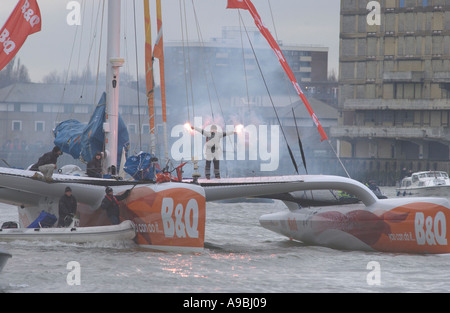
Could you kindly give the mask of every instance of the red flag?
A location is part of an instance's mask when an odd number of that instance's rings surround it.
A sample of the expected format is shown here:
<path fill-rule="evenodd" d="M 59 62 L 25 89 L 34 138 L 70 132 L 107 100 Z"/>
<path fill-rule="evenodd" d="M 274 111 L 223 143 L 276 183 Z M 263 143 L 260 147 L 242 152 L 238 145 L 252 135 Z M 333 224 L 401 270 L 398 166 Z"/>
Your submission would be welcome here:
<path fill-rule="evenodd" d="M 305 106 L 312 118 L 321 136 L 321 141 L 328 139 L 328 138 L 319 121 L 308 101 L 301 89 L 291 69 L 285 59 L 280 48 L 268 29 L 264 25 L 256 9 L 250 0 L 228 0 L 227 8 L 234 9 L 244 9 L 249 11 L 254 19 L 256 25 L 262 34 L 266 39 L 271 47 L 274 51 L 279 61 L 292 83 L 296 91 L 302 100 Z"/>
<path fill-rule="evenodd" d="M 41 17 L 39 8 L 36 0 L 20 0 L 12 13 L 3 27 L 0 31 L 0 70 L 6 66 L 17 53 L 29 35 L 41 30 Z"/>
<path fill-rule="evenodd" d="M 248 7 L 244 0 L 228 0 L 227 8 L 232 9 L 247 9 L 248 11 Z"/>

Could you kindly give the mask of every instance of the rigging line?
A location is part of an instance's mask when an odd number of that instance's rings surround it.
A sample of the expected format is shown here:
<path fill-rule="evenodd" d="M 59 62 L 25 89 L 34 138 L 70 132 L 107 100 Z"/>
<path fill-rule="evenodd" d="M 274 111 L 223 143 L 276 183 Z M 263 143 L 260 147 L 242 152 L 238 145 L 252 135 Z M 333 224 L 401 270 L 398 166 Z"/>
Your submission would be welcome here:
<path fill-rule="evenodd" d="M 249 113 L 251 109 L 250 107 L 250 103 L 249 90 L 248 81 L 247 68 L 245 59 L 245 55 L 242 31 L 242 23 L 241 19 L 242 19 L 241 15 L 240 10 L 236 10 L 238 11 L 239 22 L 240 32 L 241 45 L 242 49 L 242 54 L 244 71 L 246 87 L 247 103 L 249 111 Z"/>
<path fill-rule="evenodd" d="M 193 90 L 191 65 L 190 58 L 189 38 L 187 23 L 186 7 L 185 2 L 186 1 L 183 1 L 184 7 L 184 20 L 186 33 L 187 49 L 187 56 L 188 64 L 189 78 L 191 93 L 191 101 L 193 117 L 195 118 L 195 114 L 194 95 Z"/>
<path fill-rule="evenodd" d="M 76 26 L 76 28 L 73 41 L 71 52 L 69 59 L 67 70 L 64 81 L 63 90 L 60 100 L 60 103 L 64 103 L 63 102 L 66 90 L 69 74 L 69 70 L 71 66 L 73 56 L 75 48 L 76 38 L 78 33 L 79 27 L 80 26 Z"/>
<path fill-rule="evenodd" d="M 76 26 L 76 29 L 74 37 L 70 56 L 65 79 L 64 81 L 63 90 L 60 101 L 60 104 L 63 104 L 64 98 L 68 83 L 72 61 L 75 50 L 76 39 L 78 34 L 78 31 L 80 28 L 79 26 Z M 64 108 L 62 111 L 58 110 L 56 117 L 57 121 L 60 118 L 62 113 L 64 113 Z M 83 21 L 84 19 L 85 14 L 85 9 L 84 0 L 83 1 L 83 5 L 82 3 L 84 9 L 83 14 Z M 81 27 L 81 38 L 82 38 L 83 31 L 84 27 Z M 80 47 L 79 51 L 81 51 L 81 39 L 80 40 Z M 72 108 L 72 113 L 70 114 L 73 114 L 74 110 L 74 108 Z M 79 63 L 79 58 L 78 60 L 78 65 Z M 53 133 L 52 129 L 50 131 Z"/>
<path fill-rule="evenodd" d="M 136 10 L 135 1 L 133 1 L 133 5 L 134 23 L 135 50 L 136 68 L 137 89 L 137 93 L 138 111 L 138 123 L 139 143 L 139 149 L 142 150 L 141 122 L 140 103 L 140 98 L 139 77 L 139 69 L 138 62 L 137 41 L 137 33 L 136 20 L 137 22 L 136 15 Z"/>
<path fill-rule="evenodd" d="M 89 29 L 91 30 L 90 38 L 92 38 L 87 59 L 86 70 L 85 74 L 82 73 L 80 77 L 78 77 L 78 74 L 80 70 L 81 56 L 82 51 L 81 44 L 83 41 L 84 28 L 82 28 L 82 32 L 80 40 L 80 48 L 78 56 L 77 69 L 76 71 L 77 75 L 76 80 L 77 78 L 77 83 L 79 83 L 79 78 L 81 78 L 82 84 L 81 83 L 82 89 L 80 93 L 79 102 L 77 103 L 81 103 L 83 96 L 86 79 L 87 70 L 89 66 L 91 52 L 95 41 L 96 34 L 96 30 L 93 25 L 94 17 L 94 4 L 92 4 L 91 15 L 90 22 L 91 24 Z M 100 7 L 100 1 L 99 4 L 97 11 L 97 18 L 98 16 L 98 11 Z M 84 12 L 82 13 L 85 13 L 86 8 L 84 8 Z"/>
<path fill-rule="evenodd" d="M 194 17 L 196 24 L 198 39 L 202 48 L 200 50 L 202 54 L 203 58 L 203 60 L 207 63 L 207 67 L 209 67 L 209 63 L 207 61 L 207 57 L 203 54 L 204 50 L 203 39 L 201 34 L 200 27 L 195 7 L 194 2 L 195 1 L 191 0 L 193 9 Z M 206 70 L 206 68 L 203 72 L 205 79 L 206 86 L 210 107 L 211 113 L 213 120 L 214 121 L 215 121 L 214 110 L 213 110 L 211 97 L 209 87 Z"/>
<path fill-rule="evenodd" d="M 278 37 L 277 30 L 275 24 L 273 13 L 271 5 L 270 0 L 268 0 L 269 10 L 270 12 L 273 25 L 275 34 L 275 38 L 277 39 L 278 42 Z"/>
<path fill-rule="evenodd" d="M 352 178 L 351 177 L 345 167 L 337 153 L 331 143 L 331 141 L 332 140 L 328 139 L 328 142 L 331 148 L 335 154 L 337 158 L 345 172 L 348 177 L 348 178 Z"/>
<path fill-rule="evenodd" d="M 304 152 L 303 147 L 300 136 L 296 118 L 293 106 L 292 108 L 292 112 L 295 125 L 298 139 L 299 148 L 301 153 L 302 159 L 306 173 L 308 176 L 308 172 L 306 164 L 306 160 Z M 313 190 L 310 190 L 311 198 L 314 200 Z M 307 191 L 305 189 L 304 194 L 305 196 L 307 192 Z"/>
<path fill-rule="evenodd" d="M 275 35 L 276 41 L 279 42 L 279 40 L 276 26 L 274 17 L 270 0 L 266 0 L 268 1 L 269 9 L 271 17 Z M 291 95 L 292 90 L 290 87 L 290 82 L 287 76 L 285 75 L 283 75 L 286 87 L 286 88 L 289 98 L 290 103 L 293 104 L 293 101 Z"/>
<path fill-rule="evenodd" d="M 183 27 L 183 12 L 181 0 L 179 0 L 180 22 L 181 33 L 182 37 L 183 57 L 183 62 L 185 81 L 186 102 L 188 122 L 193 124 L 195 120 L 195 116 L 193 114 L 192 118 L 191 122 L 190 111 L 189 101 L 188 80 L 187 76 L 186 57 L 186 51 L 184 33 L 185 29 Z M 193 161 L 194 159 L 194 142 L 191 140 L 190 144 L 191 158 Z"/>
<path fill-rule="evenodd" d="M 103 26 L 105 7 L 105 0 L 103 0 L 102 14 L 101 23 L 101 29 L 100 38 L 99 51 L 97 65 L 96 82 L 94 96 L 93 103 L 96 103 L 97 101 L 97 96 L 99 77 L 100 68 L 101 50 L 103 34 Z"/>
<path fill-rule="evenodd" d="M 288 149 L 289 155 L 290 153 L 291 160 L 298 175 L 298 167 L 289 144 L 280 120 L 275 106 L 271 95 L 261 67 L 255 51 L 253 45 L 251 41 L 244 22 L 243 21 L 244 28 L 252 50 L 255 58 L 256 63 L 260 72 L 262 78 L 269 97 L 271 103 L 273 108 L 280 127 Z"/>
<path fill-rule="evenodd" d="M 304 166 L 307 175 L 308 173 L 308 172 L 306 164 L 306 160 L 304 152 L 303 147 L 300 136 L 299 131 L 295 114 L 294 109 L 292 106 L 292 112 L 295 125 L 297 134 L 299 147 L 301 154 Z"/>
<path fill-rule="evenodd" d="M 70 71 L 69 70 L 71 66 L 75 48 L 76 39 L 78 34 L 78 29 L 79 31 L 80 27 L 79 25 L 76 25 L 76 28 L 73 40 L 73 42 L 70 55 L 66 73 L 64 81 L 63 90 L 63 92 L 60 101 L 61 104 L 63 102 L 67 85 Z M 85 15 L 85 6 L 84 4 L 85 0 L 83 0 L 82 6 L 84 7 L 83 18 Z M 81 29 L 83 29 L 82 26 Z"/>
<path fill-rule="evenodd" d="M 87 18 L 86 9 L 87 5 L 83 5 L 83 17 L 82 24 L 80 38 L 80 42 L 79 46 L 78 55 L 75 73 L 78 75 L 81 61 L 81 53 L 82 51 L 81 44 L 83 41 L 83 37 L 85 29 L 84 24 L 85 26 L 85 21 Z M 93 9 L 90 11 L 93 12 Z M 93 7 L 93 4 L 92 5 Z"/>
<path fill-rule="evenodd" d="M 123 45 L 125 56 L 125 60 L 131 60 L 129 53 L 129 45 L 128 36 L 129 32 L 128 25 L 128 6 L 124 5 L 124 12 L 123 33 L 124 45 Z M 127 75 L 124 80 L 123 76 L 120 77 L 120 79 L 125 81 L 128 85 L 132 81 L 130 80 L 132 76 L 130 67 L 132 66 L 131 62 L 125 62 L 124 65 L 124 70 Z M 127 116 L 127 121 L 128 123 L 132 122 L 132 117 L 134 101 L 130 106 L 130 116 Z M 135 4 L 133 1 L 133 14 L 135 14 Z M 135 152 L 138 145 L 134 145 L 133 150 Z M 133 23 L 134 26 L 136 24 L 135 17 Z M 140 118 L 138 115 L 138 120 L 140 123 Z M 139 135 L 139 141 L 140 139 L 140 133 Z M 134 31 L 136 32 L 136 28 Z M 136 49 L 135 47 L 135 51 L 137 51 Z M 139 102 L 139 97 L 138 100 Z M 135 132 L 136 134 L 136 129 Z M 123 147 L 122 150 L 123 152 Z"/>
<path fill-rule="evenodd" d="M 208 59 L 205 55 L 204 59 L 206 63 L 208 71 L 210 75 L 212 84 L 216 97 L 219 108 L 221 112 L 222 118 L 225 119 L 224 114 L 219 95 L 218 94 L 217 85 L 215 82 L 214 76 L 212 72 L 210 62 L 209 64 Z M 197 27 L 197 31 L 199 36 L 199 40 L 202 46 L 202 54 L 204 50 L 204 42 L 203 37 L 201 32 L 201 28 L 197 16 L 195 7 L 194 2 L 195 1 L 191 0 L 192 1 L 193 9 Z M 207 84 L 208 95 L 209 97 L 209 88 Z M 206 70 L 205 73 L 205 79 L 207 82 L 206 74 Z M 211 98 L 210 97 L 210 102 L 212 102 Z"/>
<path fill-rule="evenodd" d="M 83 82 L 82 85 L 82 89 L 79 102 L 80 104 L 83 97 L 84 89 L 85 89 L 87 81 L 89 70 L 89 65 L 92 52 L 96 37 L 97 37 L 97 27 L 95 27 L 95 29 L 92 34 L 92 38 L 87 59 L 86 69 Z M 97 10 L 96 24 L 97 22 L 98 24 L 98 18 L 100 11 L 100 7 L 101 3 L 100 1 Z M 101 30 L 103 30 L 103 25 L 100 26 Z M 104 11 L 104 6 L 102 10 L 103 11 Z M 103 12 L 102 13 L 103 16 Z"/>
<path fill-rule="evenodd" d="M 190 112 L 189 100 L 188 91 L 188 86 L 187 71 L 186 64 L 185 45 L 184 33 L 183 22 L 182 8 L 181 1 L 183 0 L 179 0 L 180 18 L 180 23 L 182 39 L 183 55 L 183 63 L 184 69 L 185 83 L 186 101 L 188 118 L 188 122 L 191 123 Z"/>

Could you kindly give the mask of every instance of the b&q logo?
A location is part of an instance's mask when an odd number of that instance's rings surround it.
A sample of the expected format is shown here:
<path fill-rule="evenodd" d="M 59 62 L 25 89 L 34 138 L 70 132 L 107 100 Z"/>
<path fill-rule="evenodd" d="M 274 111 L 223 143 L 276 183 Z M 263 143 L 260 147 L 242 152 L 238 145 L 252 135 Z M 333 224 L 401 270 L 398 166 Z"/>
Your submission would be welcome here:
<path fill-rule="evenodd" d="M 429 216 L 425 217 L 424 213 L 418 211 L 415 216 L 415 231 L 417 243 L 420 245 L 447 245 L 447 240 L 446 235 L 447 231 L 446 224 L 446 218 L 443 212 L 439 211 L 435 216 Z"/>
<path fill-rule="evenodd" d="M 199 209 L 197 201 L 194 199 L 190 199 L 185 207 L 180 203 L 174 205 L 174 200 L 171 198 L 163 198 L 161 210 L 161 214 L 165 238 L 172 238 L 175 236 L 179 238 L 198 238 L 199 236 L 198 226 L 199 222 Z"/>

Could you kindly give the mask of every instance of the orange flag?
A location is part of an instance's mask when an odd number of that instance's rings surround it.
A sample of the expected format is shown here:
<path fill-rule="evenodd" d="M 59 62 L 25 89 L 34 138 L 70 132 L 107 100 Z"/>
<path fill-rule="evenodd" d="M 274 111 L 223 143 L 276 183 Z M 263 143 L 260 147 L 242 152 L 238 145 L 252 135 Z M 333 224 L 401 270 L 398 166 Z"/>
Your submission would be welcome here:
<path fill-rule="evenodd" d="M 39 8 L 36 0 L 20 0 L 12 13 L 3 27 L 0 31 L 0 70 L 4 68 L 13 58 L 17 53 L 29 35 L 41 30 L 41 17 Z"/>

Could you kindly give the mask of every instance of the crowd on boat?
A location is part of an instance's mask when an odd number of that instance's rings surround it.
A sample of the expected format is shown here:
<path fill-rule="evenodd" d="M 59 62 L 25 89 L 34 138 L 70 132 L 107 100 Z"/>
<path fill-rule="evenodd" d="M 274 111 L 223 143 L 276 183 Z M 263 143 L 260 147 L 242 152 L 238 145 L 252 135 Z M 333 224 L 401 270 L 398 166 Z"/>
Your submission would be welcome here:
<path fill-rule="evenodd" d="M 32 165 L 29 169 L 37 172 L 31 177 L 34 179 L 41 179 L 51 183 L 54 171 L 57 167 L 57 160 L 63 153 L 59 147 L 55 146 L 52 150 L 44 154 L 39 158 L 37 162 Z M 86 172 L 87 176 L 91 177 L 102 178 L 102 152 L 97 152 L 93 158 L 87 163 Z M 38 172 L 42 173 L 41 176 Z"/>

